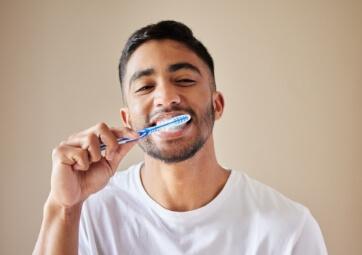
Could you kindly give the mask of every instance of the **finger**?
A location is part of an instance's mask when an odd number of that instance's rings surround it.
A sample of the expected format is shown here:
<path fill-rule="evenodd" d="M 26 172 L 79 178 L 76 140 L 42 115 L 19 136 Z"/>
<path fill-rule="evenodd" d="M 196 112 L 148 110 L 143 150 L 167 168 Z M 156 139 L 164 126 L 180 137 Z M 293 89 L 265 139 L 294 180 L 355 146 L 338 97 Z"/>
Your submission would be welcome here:
<path fill-rule="evenodd" d="M 139 138 L 139 134 L 135 131 L 134 130 L 127 127 L 121 128 L 116 128 L 112 127 L 111 130 L 118 138 L 122 137 L 126 137 L 134 139 Z"/>
<path fill-rule="evenodd" d="M 76 162 L 73 166 L 73 169 L 76 170 L 84 171 L 88 170 L 90 162 L 89 161 L 88 153 L 86 151 L 82 150 L 80 153 L 73 155 L 73 160 L 74 158 Z"/>
<path fill-rule="evenodd" d="M 93 133 L 87 135 L 85 144 L 83 149 L 84 149 L 88 150 L 91 163 L 92 162 L 98 162 L 102 157 L 102 155 L 100 149 L 100 142 L 97 136 Z"/>
<path fill-rule="evenodd" d="M 89 153 L 90 153 L 92 162 L 99 160 L 102 155 L 99 148 L 100 143 L 106 144 L 106 150 L 105 154 L 108 159 L 114 150 L 115 151 L 118 147 L 116 136 L 105 123 L 100 123 L 96 125 L 77 134 L 70 136 L 66 142 L 66 144 L 80 147 L 84 149 L 88 149 Z M 94 134 L 97 137 L 93 137 Z"/>
<path fill-rule="evenodd" d="M 135 139 L 139 138 L 139 134 L 133 130 L 128 128 L 114 128 L 114 127 L 109 130 L 114 134 L 114 136 L 118 138 L 123 138 L 127 137 L 128 138 Z M 120 147 L 125 146 L 124 144 L 118 144 L 118 141 L 117 143 L 117 147 L 108 154 L 106 155 L 109 155 L 105 158 L 108 160 L 112 160 L 116 153 L 117 155 Z"/>
<path fill-rule="evenodd" d="M 88 150 L 90 162 L 95 162 L 99 161 L 102 157 L 104 154 L 107 160 L 111 160 L 116 153 L 118 149 L 119 145 L 116 138 L 125 137 L 136 139 L 140 135 L 135 131 L 129 128 L 109 128 L 105 123 L 100 123 L 88 129 L 78 133 L 69 136 L 68 140 L 61 143 L 72 146 L 79 147 L 85 150 Z M 103 155 L 100 149 L 100 144 L 102 143 L 106 145 L 106 151 Z"/>
<path fill-rule="evenodd" d="M 118 147 L 117 138 L 116 136 L 105 123 L 101 123 L 95 126 L 95 132 L 99 138 L 100 142 L 101 142 L 106 145 L 106 159 L 111 159 L 111 158 Z"/>
<path fill-rule="evenodd" d="M 138 141 L 133 141 L 125 144 L 120 145 L 116 152 L 115 152 L 113 157 L 110 161 L 109 159 L 108 162 L 112 169 L 113 170 L 115 171 L 118 167 L 118 166 L 121 161 L 131 149 L 137 142 Z"/>
<path fill-rule="evenodd" d="M 73 151 L 75 151 L 75 153 L 73 152 L 67 156 L 69 157 L 75 161 L 75 164 L 73 164 L 73 169 L 83 171 L 88 170 L 90 164 L 89 159 L 89 155 L 87 150 L 77 148 Z"/>
<path fill-rule="evenodd" d="M 100 149 L 99 150 L 100 142 L 98 136 L 93 133 L 88 133 L 90 134 L 79 134 L 76 136 L 69 137 L 71 138 L 66 141 L 61 143 L 70 146 L 75 147 L 79 147 L 83 149 L 88 151 L 89 155 L 89 158 L 90 162 L 96 162 L 100 160 L 102 156 Z"/>
<path fill-rule="evenodd" d="M 72 166 L 73 170 L 79 170 L 83 171 L 88 169 L 89 167 L 89 162 L 88 151 L 83 149 L 63 144 L 55 149 L 54 151 L 53 149 L 53 161 L 59 163 L 61 163 Z"/>

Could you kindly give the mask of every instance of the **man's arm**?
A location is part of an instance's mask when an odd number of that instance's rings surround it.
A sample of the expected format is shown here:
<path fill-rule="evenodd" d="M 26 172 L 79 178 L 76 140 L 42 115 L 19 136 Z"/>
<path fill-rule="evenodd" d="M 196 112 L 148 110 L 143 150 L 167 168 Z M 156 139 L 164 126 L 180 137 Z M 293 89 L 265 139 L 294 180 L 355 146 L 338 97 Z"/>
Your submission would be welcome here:
<path fill-rule="evenodd" d="M 43 219 L 41 228 L 38 239 L 33 254 L 70 254 L 68 255 L 78 254 L 78 241 L 79 225 L 82 203 L 76 205 L 71 208 L 66 208 L 56 204 L 48 200 L 44 206 Z"/>

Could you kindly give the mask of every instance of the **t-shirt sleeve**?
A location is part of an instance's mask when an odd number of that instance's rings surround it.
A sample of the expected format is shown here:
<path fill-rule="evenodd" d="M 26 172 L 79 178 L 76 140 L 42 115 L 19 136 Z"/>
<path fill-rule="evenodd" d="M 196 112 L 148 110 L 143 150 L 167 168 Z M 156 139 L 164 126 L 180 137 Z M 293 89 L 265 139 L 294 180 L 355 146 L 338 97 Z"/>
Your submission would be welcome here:
<path fill-rule="evenodd" d="M 87 233 L 86 222 L 84 210 L 86 208 L 83 208 L 80 221 L 79 228 L 79 234 L 78 239 L 79 237 L 78 246 L 78 255 L 92 255 L 89 243 L 89 239 Z"/>
<path fill-rule="evenodd" d="M 314 218 L 307 209 L 303 226 L 302 226 L 300 234 L 294 246 L 292 254 L 295 255 L 306 255 L 304 254 L 313 255 L 326 255 L 328 254 L 322 233 L 318 224 Z"/>

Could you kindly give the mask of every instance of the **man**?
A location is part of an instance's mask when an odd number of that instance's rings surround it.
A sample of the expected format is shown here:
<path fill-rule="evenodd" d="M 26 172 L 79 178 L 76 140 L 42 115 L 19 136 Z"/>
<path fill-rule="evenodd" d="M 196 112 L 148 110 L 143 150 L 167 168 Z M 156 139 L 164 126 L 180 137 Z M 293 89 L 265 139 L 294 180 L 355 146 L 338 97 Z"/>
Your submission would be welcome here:
<path fill-rule="evenodd" d="M 34 254 L 127 254 L 321 254 L 326 254 L 326 248 L 318 225 L 305 207 L 292 201 L 270 188 L 250 178 L 242 172 L 225 169 L 216 161 L 212 132 L 214 121 L 222 116 L 224 105 L 223 95 L 216 90 L 213 61 L 206 48 L 193 35 L 190 29 L 181 23 L 170 21 L 165 21 L 137 30 L 127 42 L 119 64 L 120 79 L 126 107 L 121 109 L 121 117 L 125 128 L 111 128 L 102 123 L 70 137 L 53 150 L 53 165 L 50 194 L 45 204 L 43 221 Z M 161 131 L 131 143 L 118 145 L 116 141 L 118 137 L 138 138 L 137 130 L 157 124 L 161 121 L 181 114 L 188 114 L 192 117 L 189 122 L 174 129 Z M 136 142 L 144 150 L 144 161 L 116 174 L 118 164 Z M 100 143 L 106 144 L 105 155 L 101 154 Z"/>

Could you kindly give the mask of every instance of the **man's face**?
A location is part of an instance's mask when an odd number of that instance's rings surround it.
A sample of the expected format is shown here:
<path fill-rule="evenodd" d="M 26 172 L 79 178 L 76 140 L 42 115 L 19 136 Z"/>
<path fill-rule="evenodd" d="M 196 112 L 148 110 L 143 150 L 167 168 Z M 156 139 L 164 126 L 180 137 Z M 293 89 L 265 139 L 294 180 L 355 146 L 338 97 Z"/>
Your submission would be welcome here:
<path fill-rule="evenodd" d="M 192 117 L 189 122 L 172 130 L 157 132 L 143 139 L 139 143 L 144 152 L 153 157 L 168 163 L 183 161 L 193 156 L 204 144 L 211 134 L 215 117 L 215 107 L 219 109 L 221 99 L 223 107 L 222 96 L 217 92 L 213 91 L 212 76 L 206 64 L 193 52 L 181 43 L 171 40 L 151 40 L 141 45 L 132 55 L 127 64 L 125 77 L 123 82 L 124 92 L 128 107 L 122 109 L 122 116 L 125 124 L 136 130 L 154 125 L 161 121 L 180 114 L 188 114 Z"/>

